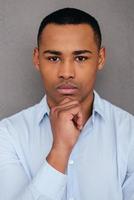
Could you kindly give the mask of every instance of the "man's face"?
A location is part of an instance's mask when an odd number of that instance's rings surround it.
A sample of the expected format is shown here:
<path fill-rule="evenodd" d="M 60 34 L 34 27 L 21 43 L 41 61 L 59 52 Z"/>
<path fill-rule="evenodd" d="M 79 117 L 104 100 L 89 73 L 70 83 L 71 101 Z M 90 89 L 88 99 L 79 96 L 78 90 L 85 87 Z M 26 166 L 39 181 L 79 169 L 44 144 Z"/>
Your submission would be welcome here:
<path fill-rule="evenodd" d="M 36 48 L 34 52 L 34 63 L 39 71 L 43 80 L 45 91 L 47 95 L 47 99 L 50 106 L 58 105 L 66 96 L 74 100 L 78 100 L 80 102 L 86 102 L 92 98 L 94 85 L 95 84 L 96 74 L 98 70 L 102 69 L 104 63 L 105 57 L 105 48 L 98 49 L 94 36 L 94 32 L 90 26 L 86 24 L 72 25 L 64 25 L 50 24 L 45 27 L 42 33 L 39 49 Z"/>

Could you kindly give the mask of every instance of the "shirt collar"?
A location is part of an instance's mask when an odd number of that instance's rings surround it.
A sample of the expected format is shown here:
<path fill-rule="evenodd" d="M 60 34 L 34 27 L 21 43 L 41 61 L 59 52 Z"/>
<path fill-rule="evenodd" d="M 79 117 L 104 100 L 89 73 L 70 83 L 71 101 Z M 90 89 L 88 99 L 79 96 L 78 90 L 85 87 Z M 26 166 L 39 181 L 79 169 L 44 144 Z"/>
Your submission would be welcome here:
<path fill-rule="evenodd" d="M 37 119 L 39 123 L 43 120 L 44 116 L 47 115 L 49 116 L 50 109 L 47 103 L 47 101 L 46 94 L 39 103 L 38 105 L 37 103 L 37 111 L 38 115 L 37 113 Z"/>
<path fill-rule="evenodd" d="M 94 122 L 94 118 L 96 113 L 101 117 L 104 119 L 105 119 L 104 105 L 103 100 L 95 90 L 94 91 L 94 96 L 93 111 L 93 120 Z"/>
<path fill-rule="evenodd" d="M 102 99 L 94 89 L 94 96 L 93 111 L 93 123 L 94 121 L 95 115 L 96 113 L 100 115 L 103 119 L 105 119 L 104 110 L 103 100 Z M 37 110 L 38 122 L 40 123 L 46 114 L 47 115 L 49 116 L 50 109 L 48 105 L 46 95 L 42 98 L 42 99 L 38 105 L 37 103 Z"/>

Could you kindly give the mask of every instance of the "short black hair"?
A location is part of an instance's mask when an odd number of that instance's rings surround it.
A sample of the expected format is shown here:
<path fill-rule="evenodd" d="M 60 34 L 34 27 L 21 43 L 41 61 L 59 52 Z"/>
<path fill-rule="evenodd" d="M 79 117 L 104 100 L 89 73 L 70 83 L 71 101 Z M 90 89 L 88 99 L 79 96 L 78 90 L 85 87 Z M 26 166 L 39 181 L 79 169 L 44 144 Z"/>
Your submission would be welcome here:
<path fill-rule="evenodd" d="M 50 14 L 43 19 L 41 23 L 38 31 L 37 40 L 38 48 L 40 41 L 42 32 L 47 25 L 50 24 L 66 25 L 67 24 L 86 24 L 90 25 L 94 32 L 95 40 L 98 47 L 99 48 L 101 47 L 102 37 L 100 28 L 98 23 L 96 19 L 92 16 L 84 11 L 74 8 L 64 8 L 62 9 L 56 10 L 56 11 Z"/>

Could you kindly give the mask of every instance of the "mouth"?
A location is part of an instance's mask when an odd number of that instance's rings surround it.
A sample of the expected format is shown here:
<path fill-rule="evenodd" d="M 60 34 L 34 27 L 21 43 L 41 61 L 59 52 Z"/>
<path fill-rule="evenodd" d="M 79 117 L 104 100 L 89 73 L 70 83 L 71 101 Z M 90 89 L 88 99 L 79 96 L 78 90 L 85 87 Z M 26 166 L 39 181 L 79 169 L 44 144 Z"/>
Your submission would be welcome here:
<path fill-rule="evenodd" d="M 71 84 L 63 84 L 57 87 L 57 91 L 61 94 L 66 95 L 71 95 L 75 94 L 78 90 L 79 89 L 75 86 Z"/>

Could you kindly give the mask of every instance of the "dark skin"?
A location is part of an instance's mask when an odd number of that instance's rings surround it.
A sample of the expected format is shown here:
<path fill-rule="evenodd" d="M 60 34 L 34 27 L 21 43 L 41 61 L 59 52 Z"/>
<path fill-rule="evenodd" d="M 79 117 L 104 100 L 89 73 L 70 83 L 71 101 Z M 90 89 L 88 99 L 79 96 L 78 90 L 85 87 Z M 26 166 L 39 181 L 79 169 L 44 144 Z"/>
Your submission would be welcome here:
<path fill-rule="evenodd" d="M 105 61 L 105 48 L 99 48 L 95 40 L 94 33 L 92 29 L 89 25 L 85 24 L 73 25 L 62 25 L 50 24 L 45 27 L 42 33 L 39 48 L 35 48 L 34 53 L 34 63 L 36 67 L 39 71 L 41 75 L 46 93 L 47 97 L 47 101 L 50 108 L 50 119 L 53 135 L 53 144 L 50 152 L 47 158 L 48 163 L 60 172 L 65 173 L 69 157 L 72 150 L 78 139 L 82 129 L 84 125 L 92 113 L 93 97 L 93 91 L 97 72 L 102 69 Z"/>

